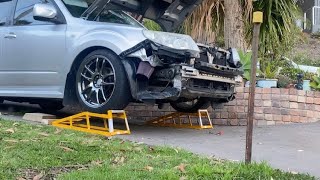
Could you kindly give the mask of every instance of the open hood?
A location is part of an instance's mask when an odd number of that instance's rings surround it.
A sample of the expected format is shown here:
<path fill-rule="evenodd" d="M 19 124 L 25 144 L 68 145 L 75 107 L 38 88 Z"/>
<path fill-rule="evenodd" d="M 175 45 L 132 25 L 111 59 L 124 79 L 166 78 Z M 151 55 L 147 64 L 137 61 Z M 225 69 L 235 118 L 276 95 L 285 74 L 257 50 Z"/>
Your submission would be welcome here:
<path fill-rule="evenodd" d="M 133 13 L 141 15 L 146 18 L 153 20 L 159 24 L 165 31 L 172 31 L 178 27 L 192 12 L 203 0 L 95 0 L 91 5 L 89 9 L 82 15 L 85 16 L 98 9 L 102 9 L 106 7 L 108 9 L 120 9 L 124 11 Z"/>

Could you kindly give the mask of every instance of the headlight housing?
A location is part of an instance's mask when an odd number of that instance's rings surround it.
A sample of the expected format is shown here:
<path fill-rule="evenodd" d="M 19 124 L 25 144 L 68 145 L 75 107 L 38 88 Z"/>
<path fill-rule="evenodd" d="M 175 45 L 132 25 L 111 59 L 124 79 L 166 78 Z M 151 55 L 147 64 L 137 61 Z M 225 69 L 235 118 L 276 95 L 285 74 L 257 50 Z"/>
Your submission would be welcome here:
<path fill-rule="evenodd" d="M 172 33 L 162 32 L 156 31 L 144 30 L 143 33 L 146 38 L 154 42 L 155 43 L 165 46 L 175 49 L 180 50 L 190 50 L 199 53 L 200 51 L 197 45 L 191 37 L 187 35 Z"/>

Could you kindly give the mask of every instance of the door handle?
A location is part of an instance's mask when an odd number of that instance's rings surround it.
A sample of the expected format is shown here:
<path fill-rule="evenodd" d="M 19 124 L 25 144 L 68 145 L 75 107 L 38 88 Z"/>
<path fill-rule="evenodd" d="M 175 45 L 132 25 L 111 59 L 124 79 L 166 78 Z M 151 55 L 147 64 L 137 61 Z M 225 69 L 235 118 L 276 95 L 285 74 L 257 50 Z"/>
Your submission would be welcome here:
<path fill-rule="evenodd" d="M 13 33 L 8 33 L 10 34 L 7 34 L 3 37 L 9 39 L 13 39 L 17 38 L 17 35 Z"/>

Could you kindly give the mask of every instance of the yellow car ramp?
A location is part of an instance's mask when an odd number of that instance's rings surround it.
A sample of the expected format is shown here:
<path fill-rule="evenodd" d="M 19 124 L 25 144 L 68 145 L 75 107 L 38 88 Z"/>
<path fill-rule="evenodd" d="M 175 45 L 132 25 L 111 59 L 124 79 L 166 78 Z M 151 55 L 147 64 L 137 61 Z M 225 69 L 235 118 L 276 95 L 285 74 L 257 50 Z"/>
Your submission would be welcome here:
<path fill-rule="evenodd" d="M 212 129 L 213 127 L 209 114 L 207 110 L 200 110 L 196 113 L 184 113 L 178 112 L 169 114 L 152 120 L 146 123 L 147 125 L 165 127 L 183 128 L 200 129 Z M 205 118 L 207 121 L 206 125 L 205 123 Z M 196 122 L 198 124 L 195 124 L 195 120 Z"/>
<path fill-rule="evenodd" d="M 108 137 L 118 135 L 131 134 L 126 114 L 124 110 L 111 110 L 104 114 L 100 114 L 88 112 L 84 112 L 71 116 L 61 119 L 53 121 L 51 125 L 56 127 L 84 132 L 89 133 L 106 136 Z M 152 120 L 145 123 L 148 125 L 163 127 L 185 128 L 198 129 L 212 129 L 213 127 L 209 114 L 207 110 L 200 110 L 196 113 L 184 113 L 178 112 L 172 113 Z M 125 124 L 125 130 L 115 129 L 114 126 L 114 119 L 123 120 Z M 93 118 L 96 121 L 92 122 Z"/>
<path fill-rule="evenodd" d="M 68 129 L 75 130 L 88 133 L 96 134 L 106 136 L 111 136 L 123 134 L 131 134 L 127 118 L 125 111 L 121 110 L 110 110 L 105 114 L 101 114 L 86 112 L 84 112 L 71 116 L 58 120 L 52 122 L 52 125 L 56 127 Z M 116 129 L 114 127 L 114 122 L 113 124 L 114 119 L 117 119 L 124 120 L 126 128 L 126 130 L 122 130 Z M 94 119 L 97 121 L 93 122 L 92 123 L 92 119 Z"/>

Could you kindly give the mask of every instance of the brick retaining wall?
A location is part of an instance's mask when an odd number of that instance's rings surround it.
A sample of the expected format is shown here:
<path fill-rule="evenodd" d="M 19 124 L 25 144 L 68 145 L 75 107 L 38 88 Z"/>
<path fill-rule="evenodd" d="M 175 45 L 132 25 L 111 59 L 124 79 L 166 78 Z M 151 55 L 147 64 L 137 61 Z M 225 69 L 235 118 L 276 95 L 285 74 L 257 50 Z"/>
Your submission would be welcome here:
<path fill-rule="evenodd" d="M 292 89 L 262 88 L 256 88 L 255 109 L 255 125 L 271 125 L 295 123 L 300 123 L 315 122 L 320 120 L 320 92 L 306 91 Z M 209 109 L 210 114 L 214 124 L 221 125 L 241 126 L 246 125 L 246 122 L 248 106 L 249 89 L 247 88 L 238 87 L 237 90 L 236 100 L 227 103 L 223 109 L 212 110 L 212 108 Z M 169 105 L 160 111 L 156 106 L 140 104 L 132 104 L 126 109 L 128 113 L 129 119 L 143 121 L 149 120 L 169 113 L 175 111 Z"/>

